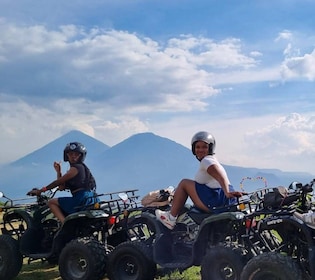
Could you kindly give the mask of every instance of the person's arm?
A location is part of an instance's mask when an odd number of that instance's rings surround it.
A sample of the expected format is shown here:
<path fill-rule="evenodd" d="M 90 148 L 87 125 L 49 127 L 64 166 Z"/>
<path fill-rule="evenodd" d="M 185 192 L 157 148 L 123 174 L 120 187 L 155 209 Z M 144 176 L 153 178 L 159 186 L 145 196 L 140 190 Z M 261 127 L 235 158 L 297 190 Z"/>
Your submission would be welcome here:
<path fill-rule="evenodd" d="M 29 193 L 31 194 L 39 196 L 41 193 L 47 191 L 56 187 L 60 185 L 64 185 L 65 183 L 65 182 L 74 177 L 78 174 L 78 172 L 77 168 L 73 167 L 71 167 L 68 172 L 64 174 L 64 175 L 52 182 L 46 186 L 38 190 L 33 190 Z"/>
<path fill-rule="evenodd" d="M 223 174 L 218 166 L 219 165 L 214 164 L 212 165 L 210 165 L 207 170 L 208 174 L 210 175 L 219 182 L 220 185 L 223 190 L 225 195 L 227 198 L 240 197 L 245 193 L 237 191 L 234 191 L 230 192 L 229 187 L 229 182 L 226 176 Z"/>
<path fill-rule="evenodd" d="M 230 193 L 229 188 L 229 183 L 227 178 L 222 173 L 217 164 L 211 164 L 207 169 L 208 174 L 218 181 L 225 194 L 225 196 L 229 198 L 234 197 L 234 195 Z"/>
<path fill-rule="evenodd" d="M 62 178 L 61 166 L 61 162 L 54 162 L 54 163 L 53 165 L 55 170 L 57 174 L 57 178 L 58 180 L 61 176 Z"/>
<path fill-rule="evenodd" d="M 53 165 L 57 175 L 57 180 L 61 178 L 62 177 L 61 166 L 61 161 L 59 162 L 54 162 L 54 164 Z M 65 190 L 65 188 L 66 188 L 64 184 L 60 184 L 59 186 L 59 190 Z"/>

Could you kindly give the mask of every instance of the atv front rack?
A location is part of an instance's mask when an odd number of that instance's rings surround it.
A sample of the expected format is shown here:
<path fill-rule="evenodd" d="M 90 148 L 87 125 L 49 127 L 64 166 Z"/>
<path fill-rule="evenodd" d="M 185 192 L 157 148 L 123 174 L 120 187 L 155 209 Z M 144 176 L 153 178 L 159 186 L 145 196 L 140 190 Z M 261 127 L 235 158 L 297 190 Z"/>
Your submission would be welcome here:
<path fill-rule="evenodd" d="M 135 193 L 139 191 L 138 189 L 132 189 L 130 190 L 126 190 L 120 191 L 101 194 L 98 195 L 101 201 L 99 202 L 100 206 L 100 208 L 109 214 L 114 214 L 122 212 L 123 210 L 132 208 L 133 209 L 139 208 L 140 203 L 139 201 L 139 197 L 141 197 Z"/>

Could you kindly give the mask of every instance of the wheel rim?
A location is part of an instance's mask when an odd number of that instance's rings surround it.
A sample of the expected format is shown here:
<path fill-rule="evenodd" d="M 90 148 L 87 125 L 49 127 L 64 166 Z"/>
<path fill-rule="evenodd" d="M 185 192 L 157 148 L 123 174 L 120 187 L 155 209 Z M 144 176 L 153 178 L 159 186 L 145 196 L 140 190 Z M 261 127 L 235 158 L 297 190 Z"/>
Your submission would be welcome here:
<path fill-rule="evenodd" d="M 85 274 L 88 269 L 88 264 L 87 259 L 78 254 L 74 254 L 68 259 L 68 263 L 67 268 L 70 273 L 77 278 L 81 278 Z"/>
<path fill-rule="evenodd" d="M 229 263 L 222 263 L 219 268 L 220 276 L 224 279 L 228 280 L 237 279 L 237 278 L 234 267 Z"/>
<path fill-rule="evenodd" d="M 120 266 L 118 268 L 118 272 L 125 280 L 127 276 L 128 278 L 129 279 L 137 279 L 139 272 L 139 265 L 137 261 L 134 257 L 129 255 L 130 256 L 125 256 L 121 258 L 120 262 Z"/>

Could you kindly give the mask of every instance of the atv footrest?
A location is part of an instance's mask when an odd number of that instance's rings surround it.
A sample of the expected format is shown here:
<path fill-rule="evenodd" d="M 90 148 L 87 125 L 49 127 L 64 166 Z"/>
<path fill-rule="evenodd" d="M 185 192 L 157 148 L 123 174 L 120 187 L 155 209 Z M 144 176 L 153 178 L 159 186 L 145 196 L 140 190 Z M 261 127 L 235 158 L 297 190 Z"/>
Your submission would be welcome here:
<path fill-rule="evenodd" d="M 180 269 L 185 269 L 191 266 L 191 263 L 186 261 L 187 262 L 183 262 L 177 261 L 175 262 L 169 262 L 161 264 L 160 265 L 161 267 L 166 268 L 177 269 L 182 270 Z"/>
<path fill-rule="evenodd" d="M 167 261 L 168 262 L 163 263 L 159 262 L 159 265 L 162 267 L 166 268 L 170 268 L 174 269 L 178 268 L 179 270 L 188 268 L 189 267 L 192 265 L 190 257 L 186 256 L 178 257 L 177 255 L 176 259 Z"/>
<path fill-rule="evenodd" d="M 29 260 L 28 258 L 28 263 L 32 263 L 30 262 L 41 259 L 43 261 L 51 255 L 50 253 L 36 253 L 34 254 L 28 254 Z"/>

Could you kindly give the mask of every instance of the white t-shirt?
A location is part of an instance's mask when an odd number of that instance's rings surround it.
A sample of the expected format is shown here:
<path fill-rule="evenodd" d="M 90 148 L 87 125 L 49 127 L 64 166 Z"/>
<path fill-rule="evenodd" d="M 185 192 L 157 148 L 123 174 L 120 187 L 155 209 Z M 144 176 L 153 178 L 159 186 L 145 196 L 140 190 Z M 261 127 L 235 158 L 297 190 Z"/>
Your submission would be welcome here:
<path fill-rule="evenodd" d="M 206 185 L 210 188 L 216 189 L 221 187 L 218 181 L 211 176 L 207 171 L 208 167 L 212 165 L 216 164 L 222 173 L 226 178 L 229 184 L 230 184 L 227 174 L 224 168 L 213 155 L 208 155 L 201 160 L 199 168 L 195 176 L 195 181 L 199 183 L 200 184 L 204 184 Z"/>

